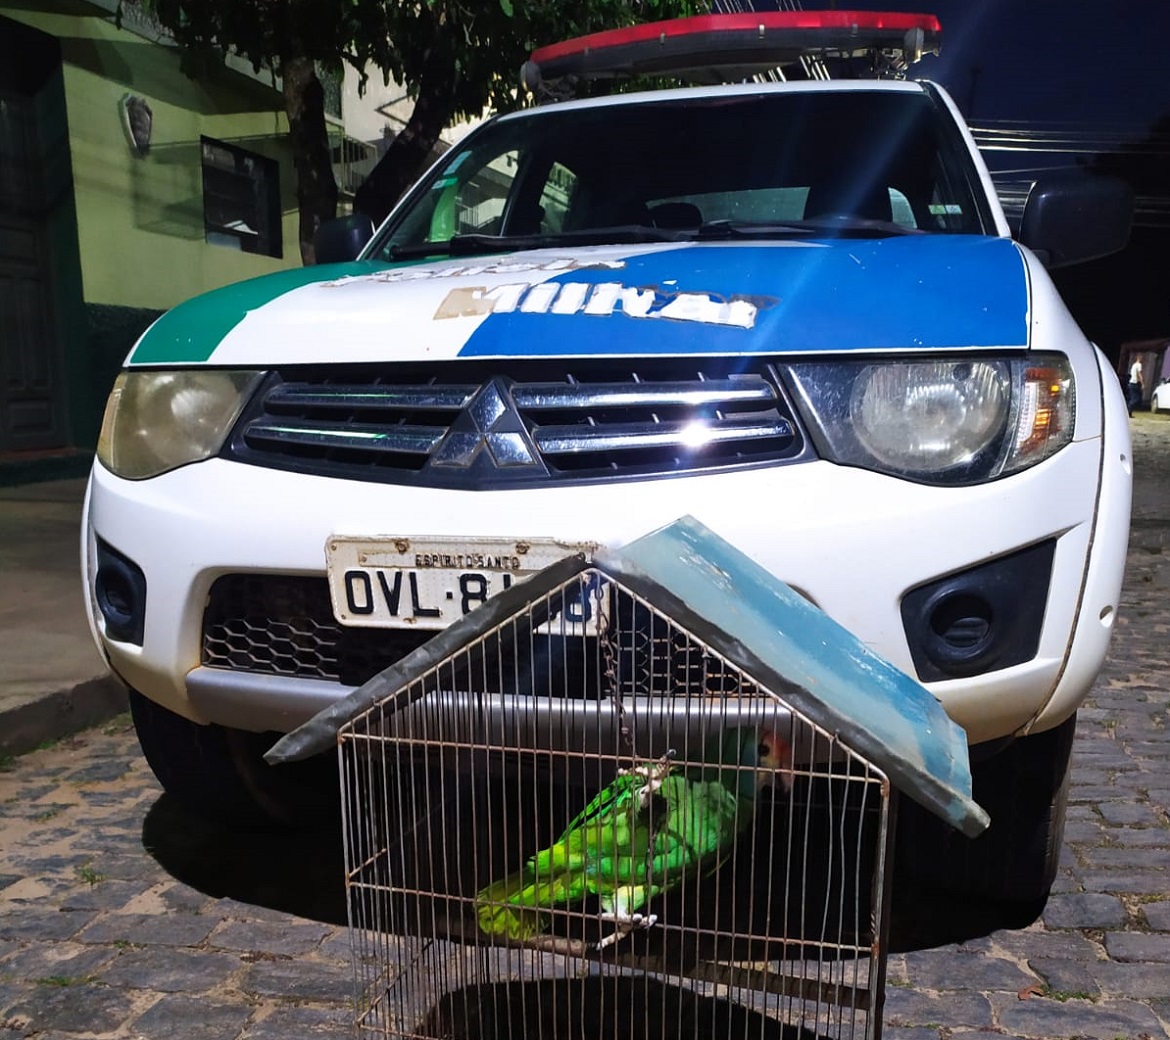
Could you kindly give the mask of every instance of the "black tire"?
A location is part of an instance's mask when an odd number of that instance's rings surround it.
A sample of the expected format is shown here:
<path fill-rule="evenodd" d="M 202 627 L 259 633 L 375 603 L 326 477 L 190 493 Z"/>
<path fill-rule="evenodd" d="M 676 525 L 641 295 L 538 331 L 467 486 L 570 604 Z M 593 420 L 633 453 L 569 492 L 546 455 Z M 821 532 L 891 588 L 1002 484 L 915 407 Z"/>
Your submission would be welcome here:
<path fill-rule="evenodd" d="M 1014 740 L 1006 748 L 972 763 L 973 798 L 987 811 L 992 821 L 986 832 L 974 839 L 967 838 L 906 798 L 901 800 L 897 837 L 896 869 L 903 884 L 909 883 L 979 901 L 1042 905 L 1050 892 L 1058 868 L 1065 821 L 1075 716 L 1051 730 Z"/>
<path fill-rule="evenodd" d="M 276 733 L 252 733 L 215 725 L 199 725 L 171 712 L 131 689 L 128 694 L 133 721 L 144 757 L 167 794 L 208 821 L 234 827 L 299 829 L 324 825 L 339 815 L 339 787 L 336 755 L 332 753 L 277 767 L 269 766 L 262 757 L 281 735 Z"/>

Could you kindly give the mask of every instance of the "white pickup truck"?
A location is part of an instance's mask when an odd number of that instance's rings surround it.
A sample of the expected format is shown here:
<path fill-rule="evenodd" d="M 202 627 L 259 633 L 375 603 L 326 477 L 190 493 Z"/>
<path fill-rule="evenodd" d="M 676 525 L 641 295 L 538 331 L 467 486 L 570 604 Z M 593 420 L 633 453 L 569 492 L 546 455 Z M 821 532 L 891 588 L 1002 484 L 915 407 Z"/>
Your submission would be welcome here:
<path fill-rule="evenodd" d="M 260 758 L 271 743 L 533 567 L 580 542 L 618 546 L 689 513 L 759 562 L 933 692 L 968 733 L 977 798 L 994 822 L 976 842 L 940 830 L 908 808 L 901 829 L 909 869 L 932 869 L 958 887 L 997 899 L 1030 900 L 1045 896 L 1055 872 L 1075 715 L 1103 664 L 1117 610 L 1128 536 L 1131 481 L 1127 413 L 1115 373 L 1068 313 L 1047 270 L 1121 249 L 1128 234 L 1128 189 L 1109 180 L 1062 178 L 1035 184 L 1017 229 L 1008 225 L 984 163 L 954 103 L 938 85 L 901 78 L 715 84 L 561 101 L 489 119 L 441 158 L 373 233 L 354 217 L 323 228 L 318 252 L 339 260 L 227 287 L 182 304 L 160 318 L 134 347 L 111 395 L 85 509 L 82 561 L 95 638 L 114 673 L 127 684 L 143 751 L 168 792 L 210 814 L 297 819 L 314 796 L 335 800 L 336 788 Z M 905 39 L 904 54 L 938 34 L 932 18 L 824 12 L 853 22 L 848 41 L 821 43 L 827 53 L 889 53 L 888 41 L 857 42 L 857 25 Z M 537 51 L 527 75 L 549 66 L 600 61 L 598 41 Z M 630 30 L 606 36 L 617 51 L 669 38 Z M 772 61 L 731 51 L 722 67 Z"/>

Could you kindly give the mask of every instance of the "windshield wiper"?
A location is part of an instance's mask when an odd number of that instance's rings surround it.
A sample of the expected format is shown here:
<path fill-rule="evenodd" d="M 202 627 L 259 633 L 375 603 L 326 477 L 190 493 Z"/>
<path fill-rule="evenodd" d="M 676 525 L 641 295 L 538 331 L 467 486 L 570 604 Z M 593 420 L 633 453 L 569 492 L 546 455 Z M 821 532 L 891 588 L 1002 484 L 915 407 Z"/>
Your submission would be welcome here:
<path fill-rule="evenodd" d="M 621 225 L 563 232 L 517 235 L 461 234 L 444 241 L 389 245 L 384 255 L 389 260 L 453 256 L 467 256 L 550 248 L 567 245 L 595 245 L 742 239 L 772 239 L 792 236 L 873 237 L 925 233 L 920 229 L 910 228 L 891 222 L 859 218 L 831 217 L 796 221 L 763 222 L 724 219 L 705 222 L 695 228 L 659 228 L 642 225 Z"/>
<path fill-rule="evenodd" d="M 508 236 L 470 235 L 457 236 L 448 243 L 452 255 L 488 251 L 534 249 L 569 243 L 577 245 L 620 244 L 647 242 L 676 242 L 746 238 L 779 238 L 795 235 L 805 236 L 868 237 L 923 233 L 920 229 L 908 228 L 893 222 L 857 217 L 830 217 L 783 221 L 756 221 L 725 219 L 704 222 L 696 227 L 662 228 L 643 225 L 623 225 L 539 235 Z"/>
<path fill-rule="evenodd" d="M 702 223 L 693 233 L 697 239 L 714 240 L 741 238 L 772 238 L 815 233 L 817 229 L 802 221 L 767 222 L 721 219 Z"/>
<path fill-rule="evenodd" d="M 909 228 L 893 222 L 863 218 L 829 217 L 794 221 L 766 222 L 731 220 L 719 220 L 707 222 L 699 226 L 695 234 L 698 239 L 717 240 L 740 238 L 781 238 L 793 235 L 848 237 L 860 238 L 925 233 L 921 229 Z"/>
<path fill-rule="evenodd" d="M 550 235 L 499 236 L 482 234 L 464 234 L 442 241 L 405 244 L 393 244 L 385 251 L 388 259 L 406 259 L 431 256 L 464 256 L 540 248 L 549 244 Z"/>
<path fill-rule="evenodd" d="M 649 242 L 671 242 L 684 240 L 689 236 L 689 232 L 638 225 L 621 225 L 566 232 L 520 235 L 505 235 L 469 234 L 457 235 L 446 241 L 389 245 L 385 252 L 386 258 L 391 260 L 435 256 L 463 256 L 529 250 L 554 247 L 568 244 L 579 245 L 629 244 Z"/>

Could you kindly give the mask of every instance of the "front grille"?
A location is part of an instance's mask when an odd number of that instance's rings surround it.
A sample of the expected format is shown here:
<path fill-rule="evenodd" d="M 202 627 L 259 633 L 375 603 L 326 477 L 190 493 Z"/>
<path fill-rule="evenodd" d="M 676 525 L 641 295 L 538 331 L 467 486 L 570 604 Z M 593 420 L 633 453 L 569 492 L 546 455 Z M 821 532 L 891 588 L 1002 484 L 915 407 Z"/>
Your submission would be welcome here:
<path fill-rule="evenodd" d="M 334 619 L 326 578 L 264 574 L 232 574 L 219 577 L 211 588 L 204 616 L 201 661 L 207 667 L 261 674 L 325 680 L 358 686 L 424 643 L 434 632 L 346 627 Z M 508 663 L 500 675 L 538 674 L 552 676 L 548 685 L 564 689 L 568 696 L 596 696 L 599 675 L 604 673 L 620 695 L 668 697 L 689 689 L 702 689 L 713 695 L 727 693 L 737 680 L 721 669 L 717 655 L 699 654 L 676 638 L 664 620 L 628 595 L 620 595 L 610 604 L 615 627 L 610 639 L 615 656 L 609 664 L 597 640 L 536 635 L 529 644 L 498 648 Z M 466 680 L 483 692 L 506 692 L 494 687 L 489 676 L 479 675 Z"/>
<path fill-rule="evenodd" d="M 448 362 L 423 368 L 393 365 L 286 368 L 271 374 L 238 423 L 224 451 L 229 458 L 258 465 L 348 478 L 444 487 L 477 488 L 661 476 L 791 461 L 801 457 L 804 443 L 774 369 L 762 361 L 706 358 L 695 361 L 594 361 L 568 370 L 564 364 L 521 362 L 510 366 L 507 377 L 481 362 Z"/>
<path fill-rule="evenodd" d="M 233 574 L 220 577 L 212 586 L 204 616 L 201 659 L 204 666 L 247 672 L 335 681 L 358 686 L 420 645 L 431 633 L 342 627 L 333 617 L 327 581 L 323 578 L 257 574 Z"/>

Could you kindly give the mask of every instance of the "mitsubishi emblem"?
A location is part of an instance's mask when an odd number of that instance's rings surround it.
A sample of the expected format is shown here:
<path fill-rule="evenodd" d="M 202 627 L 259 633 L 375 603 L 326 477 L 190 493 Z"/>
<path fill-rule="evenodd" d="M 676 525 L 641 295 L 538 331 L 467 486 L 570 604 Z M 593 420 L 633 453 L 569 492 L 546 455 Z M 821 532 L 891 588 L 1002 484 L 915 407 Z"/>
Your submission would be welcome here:
<path fill-rule="evenodd" d="M 430 465 L 466 469 L 486 462 L 498 469 L 526 468 L 539 465 L 526 429 L 509 396 L 503 379 L 495 378 L 484 384 L 450 427 L 431 455 Z"/>

